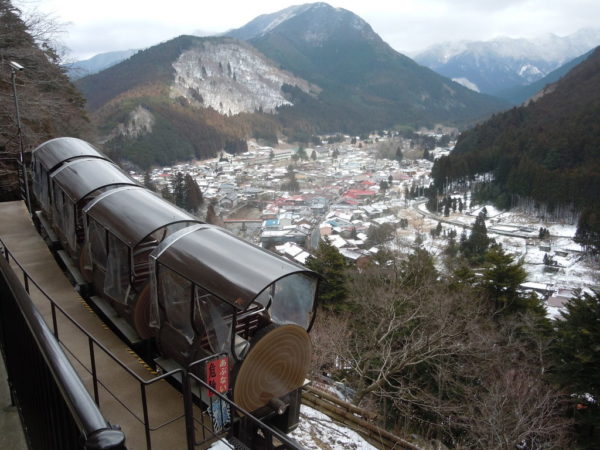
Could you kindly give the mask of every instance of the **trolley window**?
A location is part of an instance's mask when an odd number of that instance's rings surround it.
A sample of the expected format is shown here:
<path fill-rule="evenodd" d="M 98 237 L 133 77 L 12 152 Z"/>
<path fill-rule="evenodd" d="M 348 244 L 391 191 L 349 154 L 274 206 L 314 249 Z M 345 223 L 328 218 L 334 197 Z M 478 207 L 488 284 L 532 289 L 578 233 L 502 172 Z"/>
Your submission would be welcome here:
<path fill-rule="evenodd" d="M 231 307 L 206 291 L 199 286 L 195 286 L 194 293 L 194 324 L 199 334 L 206 334 L 210 348 L 215 353 L 229 352 L 230 348 L 231 334 L 231 329 L 232 325 L 231 320 L 226 321 L 225 317 L 231 315 L 232 311 Z"/>
<path fill-rule="evenodd" d="M 108 232 L 108 249 L 106 273 L 104 284 L 104 293 L 116 301 L 121 303 L 126 304 L 130 288 L 129 270 L 130 266 L 129 257 L 129 248 L 112 234 Z"/>
<path fill-rule="evenodd" d="M 94 220 L 90 218 L 88 220 L 86 236 L 86 242 L 88 242 L 90 255 L 90 260 L 97 266 L 106 271 L 107 252 L 106 237 L 106 230 Z"/>
<path fill-rule="evenodd" d="M 310 325 L 313 309 L 317 285 L 317 280 L 302 273 L 296 273 L 283 278 L 277 281 L 274 286 L 274 293 L 270 310 L 272 319 L 275 323 L 282 324 L 298 324 L 306 329 Z"/>
<path fill-rule="evenodd" d="M 195 335 L 192 325 L 192 286 L 191 282 L 165 267 L 161 267 L 159 275 L 160 299 L 164 306 L 166 318 L 170 325 L 182 335 L 190 344 L 193 342 Z"/>

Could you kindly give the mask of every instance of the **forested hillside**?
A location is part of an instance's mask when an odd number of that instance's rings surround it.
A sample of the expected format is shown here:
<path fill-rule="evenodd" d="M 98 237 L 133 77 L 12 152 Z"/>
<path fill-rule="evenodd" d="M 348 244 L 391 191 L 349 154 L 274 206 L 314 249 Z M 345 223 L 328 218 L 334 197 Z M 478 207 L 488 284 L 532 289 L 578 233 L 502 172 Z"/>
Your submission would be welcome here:
<path fill-rule="evenodd" d="M 242 28 L 231 31 L 229 35 L 246 40 L 284 68 L 322 87 L 318 103 L 309 101 L 295 107 L 291 114 L 301 114 L 321 129 L 358 133 L 397 125 L 430 126 L 440 122 L 460 126 L 472 123 L 506 106 L 501 100 L 476 93 L 422 66 L 394 50 L 361 18 L 350 11 L 323 3 L 314 3 L 290 7 L 272 14 L 258 17 Z"/>
<path fill-rule="evenodd" d="M 21 13 L 9 0 L 0 0 L 0 152 L 18 153 L 19 149 L 18 131 L 12 86 L 10 61 L 14 61 L 25 68 L 17 72 L 15 80 L 20 110 L 24 147 L 27 152 L 49 138 L 60 136 L 90 137 L 91 128 L 83 107 L 85 100 L 69 81 L 59 64 L 60 60 L 48 38 L 47 31 L 52 29 L 52 25 L 39 18 L 34 17 L 26 22 Z M 10 173 L 0 168 L 4 189 L 10 192 L 16 187 L 16 178 L 12 178 Z"/>
<path fill-rule="evenodd" d="M 471 179 L 479 174 L 490 174 L 494 177 L 487 187 L 487 195 L 504 207 L 509 207 L 516 197 L 533 199 L 550 207 L 572 205 L 577 209 L 600 207 L 600 123 L 600 50 L 598 47 L 588 59 L 575 68 L 556 84 L 548 86 L 541 97 L 525 106 L 514 108 L 504 113 L 496 115 L 486 122 L 462 134 L 450 156 L 439 159 L 433 168 L 433 176 L 437 187 L 453 181 Z"/>
<path fill-rule="evenodd" d="M 503 101 L 476 93 L 437 74 L 395 51 L 378 36 L 366 22 L 349 11 L 318 3 L 291 7 L 273 14 L 259 17 L 245 26 L 229 33 L 231 37 L 209 37 L 181 36 L 137 53 L 127 60 L 99 73 L 76 81 L 88 101 L 88 107 L 114 157 L 126 159 L 144 167 L 188 159 L 209 157 L 224 149 L 243 150 L 244 139 L 255 138 L 274 144 L 281 137 L 307 144 L 315 134 L 342 132 L 356 135 L 378 129 L 389 129 L 399 126 L 433 126 L 439 123 L 461 126 L 471 124 L 507 106 Z"/>

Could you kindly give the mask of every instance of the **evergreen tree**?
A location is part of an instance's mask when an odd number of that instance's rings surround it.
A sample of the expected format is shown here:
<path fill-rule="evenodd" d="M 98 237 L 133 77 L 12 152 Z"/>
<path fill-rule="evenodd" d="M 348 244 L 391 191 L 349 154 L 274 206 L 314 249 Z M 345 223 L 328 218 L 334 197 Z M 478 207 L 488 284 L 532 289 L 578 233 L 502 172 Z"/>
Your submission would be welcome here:
<path fill-rule="evenodd" d="M 173 194 L 173 200 L 176 205 L 182 208 L 186 207 L 185 206 L 185 195 L 184 176 L 182 172 L 177 172 L 175 176 L 171 182 L 171 187 Z"/>
<path fill-rule="evenodd" d="M 585 208 L 582 212 L 579 219 L 574 241 L 581 245 L 588 254 L 597 254 L 600 250 L 600 210 L 593 208 Z"/>
<path fill-rule="evenodd" d="M 461 253 L 474 264 L 482 262 L 486 252 L 491 242 L 491 241 L 487 235 L 487 229 L 485 223 L 485 218 L 483 211 L 477 216 L 468 239 L 461 243 Z"/>
<path fill-rule="evenodd" d="M 501 245 L 496 244 L 491 247 L 485 256 L 485 268 L 482 274 L 482 285 L 488 296 L 494 303 L 495 310 L 501 310 L 504 314 L 508 313 L 523 312 L 527 310 L 534 309 L 538 306 L 535 300 L 529 297 L 522 295 L 519 291 L 519 287 L 526 279 L 527 275 L 522 265 L 522 261 L 515 261 L 512 255 L 505 252 Z M 542 308 L 541 314 L 545 313 Z"/>
<path fill-rule="evenodd" d="M 443 213 L 445 217 L 448 217 L 450 212 L 450 206 L 451 202 L 447 199 L 449 198 L 445 198 L 443 201 L 444 206 Z"/>
<path fill-rule="evenodd" d="M 380 193 L 381 191 L 384 195 L 387 189 L 388 189 L 388 185 L 386 181 L 384 180 L 382 180 L 379 185 L 380 191 Z"/>
<path fill-rule="evenodd" d="M 448 242 L 444 250 L 444 256 L 445 254 L 448 258 L 453 259 L 458 255 L 458 251 L 459 249 L 454 235 L 450 234 L 448 238 Z"/>
<path fill-rule="evenodd" d="M 165 185 L 160 191 L 162 198 L 170 202 L 174 203 L 174 197 L 172 193 L 170 192 L 169 187 Z"/>
<path fill-rule="evenodd" d="M 298 158 L 304 161 L 308 160 L 309 158 L 308 156 L 305 148 L 301 146 L 296 153 L 297 156 L 298 154 Z"/>
<path fill-rule="evenodd" d="M 589 294 L 585 293 L 578 295 L 567 303 L 561 319 L 554 322 L 556 333 L 554 343 L 551 349 L 555 364 L 551 371 L 556 381 L 575 396 L 571 397 L 573 402 L 581 405 L 576 408 L 575 418 L 578 425 L 577 430 L 582 448 L 592 449 L 600 440 L 600 328 L 600 293 Z"/>
<path fill-rule="evenodd" d="M 404 156 L 400 147 L 398 147 L 395 154 L 395 160 L 399 162 L 400 162 L 403 160 Z"/>
<path fill-rule="evenodd" d="M 194 178 L 190 174 L 186 174 L 184 180 L 184 201 L 185 209 L 191 212 L 196 212 L 203 202 L 203 196 L 199 186 Z"/>
<path fill-rule="evenodd" d="M 269 160 L 271 161 L 273 160 L 275 155 L 274 156 L 274 151 L 271 149 L 269 153 Z"/>
<path fill-rule="evenodd" d="M 305 264 L 307 268 L 316 272 L 324 278 L 319 284 L 319 300 L 324 307 L 335 310 L 339 310 L 344 309 L 344 302 L 348 294 L 346 284 L 346 273 L 347 265 L 345 260 L 337 248 L 326 239 L 321 240 L 317 249 L 314 254 L 308 257 Z"/>
<path fill-rule="evenodd" d="M 157 189 L 155 184 L 154 183 L 151 178 L 150 172 L 151 171 L 147 170 L 144 175 L 143 185 L 148 189 L 149 189 L 156 192 Z"/>
<path fill-rule="evenodd" d="M 313 148 L 311 155 L 311 159 L 312 161 L 316 161 L 317 159 L 317 154 L 315 150 Z"/>
<path fill-rule="evenodd" d="M 293 166 L 289 165 L 288 168 L 287 175 L 288 181 L 282 184 L 281 189 L 287 191 L 294 193 L 299 191 L 300 187 L 299 183 L 296 178 Z"/>

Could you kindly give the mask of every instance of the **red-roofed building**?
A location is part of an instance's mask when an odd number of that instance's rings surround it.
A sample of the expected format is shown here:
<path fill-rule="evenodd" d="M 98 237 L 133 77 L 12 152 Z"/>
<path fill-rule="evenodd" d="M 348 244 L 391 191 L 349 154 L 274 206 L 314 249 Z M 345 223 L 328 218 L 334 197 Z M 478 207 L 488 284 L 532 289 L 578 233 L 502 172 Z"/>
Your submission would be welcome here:
<path fill-rule="evenodd" d="M 373 198 L 376 194 L 376 192 L 371 190 L 364 190 L 352 189 L 347 191 L 346 191 L 344 195 L 345 197 L 349 197 L 358 200 L 362 200 L 369 199 Z"/>

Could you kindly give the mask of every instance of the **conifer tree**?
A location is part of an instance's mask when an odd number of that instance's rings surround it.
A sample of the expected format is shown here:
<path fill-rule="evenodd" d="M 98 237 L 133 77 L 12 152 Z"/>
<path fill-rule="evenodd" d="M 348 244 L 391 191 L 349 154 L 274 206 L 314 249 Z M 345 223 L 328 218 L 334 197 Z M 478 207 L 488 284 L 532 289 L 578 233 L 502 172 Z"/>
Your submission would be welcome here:
<path fill-rule="evenodd" d="M 182 172 L 177 172 L 175 176 L 171 182 L 172 186 L 171 186 L 173 194 L 173 200 L 176 205 L 182 208 L 186 207 L 185 206 L 185 195 L 184 176 Z"/>
<path fill-rule="evenodd" d="M 191 212 L 196 212 L 203 202 L 203 198 L 202 193 L 199 186 L 194 178 L 190 174 L 186 174 L 184 180 L 184 199 L 185 209 Z"/>
<path fill-rule="evenodd" d="M 491 241 L 487 235 L 487 229 L 485 223 L 485 217 L 482 211 L 476 219 L 468 239 L 463 242 L 461 237 L 461 253 L 474 264 L 482 262 L 485 254 L 491 242 Z"/>
<path fill-rule="evenodd" d="M 148 189 L 155 191 L 157 190 L 156 186 L 152 180 L 151 177 L 150 172 L 151 171 L 147 170 L 144 175 L 143 185 Z"/>
<path fill-rule="evenodd" d="M 495 310 L 502 310 L 504 314 L 509 313 L 524 312 L 528 310 L 535 310 L 538 305 L 535 300 L 527 296 L 522 295 L 519 291 L 520 285 L 526 280 L 527 274 L 522 265 L 522 261 L 515 261 L 512 255 L 505 252 L 501 245 L 495 243 L 486 254 L 484 263 L 486 267 L 482 274 L 483 281 L 482 284 L 489 297 L 494 303 Z"/>
<path fill-rule="evenodd" d="M 582 448 L 593 448 L 593 442 L 600 443 L 600 376 L 600 351 L 600 293 L 586 293 L 578 295 L 567 303 L 561 320 L 554 321 L 556 331 L 554 343 L 551 349 L 555 364 L 551 372 L 557 382 L 574 395 L 571 400 L 580 405 L 576 410 L 575 418 L 578 424 L 579 438 L 581 442 Z"/>
<path fill-rule="evenodd" d="M 319 284 L 319 297 L 321 304 L 327 308 L 335 310 L 345 309 L 343 304 L 348 294 L 346 284 L 346 273 L 347 265 L 345 260 L 337 248 L 326 239 L 320 241 L 318 248 L 306 261 L 306 267 L 318 273 L 324 278 Z"/>
<path fill-rule="evenodd" d="M 402 161 L 404 156 L 400 147 L 398 147 L 395 154 L 395 159 L 396 161 L 400 162 Z"/>

